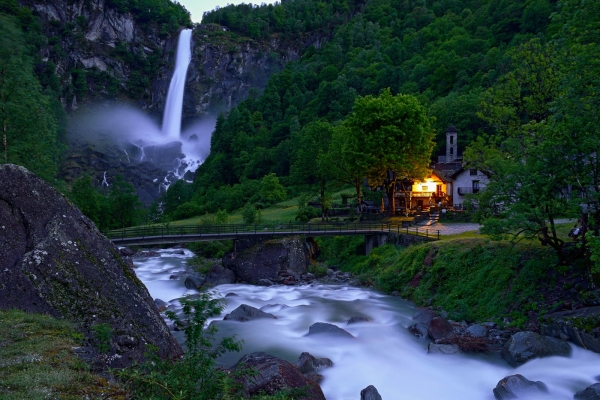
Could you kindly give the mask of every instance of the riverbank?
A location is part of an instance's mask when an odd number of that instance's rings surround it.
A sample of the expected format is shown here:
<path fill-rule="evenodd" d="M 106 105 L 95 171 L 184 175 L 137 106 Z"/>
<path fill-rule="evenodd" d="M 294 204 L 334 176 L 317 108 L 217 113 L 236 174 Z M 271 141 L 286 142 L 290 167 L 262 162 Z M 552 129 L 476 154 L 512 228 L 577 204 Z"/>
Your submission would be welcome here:
<path fill-rule="evenodd" d="M 337 238 L 319 239 L 322 262 L 357 275 L 361 283 L 410 300 L 421 306 L 442 307 L 451 319 L 478 322 L 494 321 L 501 324 L 508 324 L 522 328 L 529 324 L 536 324 L 543 315 L 560 310 L 560 306 L 577 307 L 581 302 L 580 293 L 587 291 L 589 287 L 584 271 L 577 265 L 566 266 L 558 265 L 558 261 L 551 249 L 530 243 L 513 244 L 506 242 L 494 242 L 484 238 L 450 239 L 403 248 L 391 245 L 380 246 L 367 256 L 360 255 L 362 243 L 359 238 Z"/>

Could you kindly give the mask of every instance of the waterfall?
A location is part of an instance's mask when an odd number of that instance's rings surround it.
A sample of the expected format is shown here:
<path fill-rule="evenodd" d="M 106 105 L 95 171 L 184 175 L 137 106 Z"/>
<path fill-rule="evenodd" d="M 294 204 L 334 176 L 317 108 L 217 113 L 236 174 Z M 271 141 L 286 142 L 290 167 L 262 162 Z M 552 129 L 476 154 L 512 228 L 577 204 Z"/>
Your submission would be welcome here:
<path fill-rule="evenodd" d="M 180 135 L 183 99 L 187 71 L 191 58 L 191 41 L 192 29 L 185 29 L 181 31 L 179 38 L 175 66 L 168 93 L 163 119 L 163 124 L 162 131 L 165 136 L 173 140 L 179 140 Z"/>
<path fill-rule="evenodd" d="M 109 187 L 109 184 L 108 184 L 106 176 L 107 172 L 106 170 L 103 175 L 103 180 L 101 184 L 101 187 L 105 187 L 103 186 Z"/>

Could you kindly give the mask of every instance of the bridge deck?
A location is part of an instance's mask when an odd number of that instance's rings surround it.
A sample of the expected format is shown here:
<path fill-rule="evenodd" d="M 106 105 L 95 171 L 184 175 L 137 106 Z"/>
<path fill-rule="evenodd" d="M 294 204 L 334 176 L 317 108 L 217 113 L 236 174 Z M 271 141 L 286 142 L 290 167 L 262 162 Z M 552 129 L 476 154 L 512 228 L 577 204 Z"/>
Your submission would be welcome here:
<path fill-rule="evenodd" d="M 137 228 L 129 228 L 107 232 L 106 235 L 114 244 L 126 246 L 137 245 L 152 245 L 221 240 L 232 240 L 256 237 L 291 236 L 299 235 L 312 237 L 321 236 L 338 236 L 359 235 L 363 236 L 396 233 L 410 234 L 432 238 L 439 238 L 439 231 L 415 228 L 403 228 L 386 224 L 346 224 L 342 225 L 320 224 L 288 224 L 284 225 L 262 226 L 234 225 L 217 225 L 177 226 L 163 227 L 157 226 Z"/>

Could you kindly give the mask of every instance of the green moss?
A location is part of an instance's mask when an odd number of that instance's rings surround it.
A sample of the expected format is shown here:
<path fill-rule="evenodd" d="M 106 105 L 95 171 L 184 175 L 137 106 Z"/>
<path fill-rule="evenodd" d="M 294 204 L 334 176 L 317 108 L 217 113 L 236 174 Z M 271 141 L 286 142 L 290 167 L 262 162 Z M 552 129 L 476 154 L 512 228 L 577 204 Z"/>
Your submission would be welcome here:
<path fill-rule="evenodd" d="M 72 348 L 80 345 L 82 334 L 76 330 L 73 324 L 43 315 L 35 314 L 28 314 L 18 310 L 0 311 L 0 398 L 8 400 L 59 398 L 64 399 L 101 398 L 126 399 L 128 394 L 119 384 L 110 384 L 105 378 L 91 373 L 88 365 L 83 362 L 73 353 Z"/>

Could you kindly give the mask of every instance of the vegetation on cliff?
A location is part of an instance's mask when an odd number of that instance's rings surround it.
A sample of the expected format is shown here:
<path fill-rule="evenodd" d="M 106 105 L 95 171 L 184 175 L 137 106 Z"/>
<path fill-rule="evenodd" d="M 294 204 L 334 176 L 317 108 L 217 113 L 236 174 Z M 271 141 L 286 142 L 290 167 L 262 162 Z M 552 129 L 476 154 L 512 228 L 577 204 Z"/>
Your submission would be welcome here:
<path fill-rule="evenodd" d="M 46 180 L 53 180 L 58 170 L 59 157 L 64 147 L 62 140 L 64 129 L 64 114 L 58 100 L 56 78 L 54 71 L 38 64 L 40 60 L 36 53 L 45 39 L 37 20 L 28 8 L 20 7 L 14 0 L 3 0 L 0 4 L 0 66 L 0 129 L 2 148 L 0 163 L 14 163 L 25 166 Z"/>

